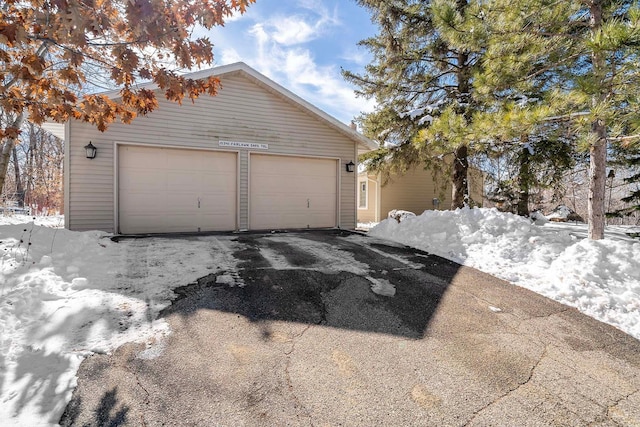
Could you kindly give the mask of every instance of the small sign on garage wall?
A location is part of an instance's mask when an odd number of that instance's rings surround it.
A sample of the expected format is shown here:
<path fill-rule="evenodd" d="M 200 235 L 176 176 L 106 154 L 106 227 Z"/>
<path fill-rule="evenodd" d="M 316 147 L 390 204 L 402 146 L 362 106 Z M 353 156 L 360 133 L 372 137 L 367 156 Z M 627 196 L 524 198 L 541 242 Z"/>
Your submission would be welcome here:
<path fill-rule="evenodd" d="M 219 147 L 232 147 L 236 148 L 255 149 L 268 150 L 269 148 L 268 144 L 260 143 L 243 142 L 235 141 L 227 141 L 219 140 Z"/>

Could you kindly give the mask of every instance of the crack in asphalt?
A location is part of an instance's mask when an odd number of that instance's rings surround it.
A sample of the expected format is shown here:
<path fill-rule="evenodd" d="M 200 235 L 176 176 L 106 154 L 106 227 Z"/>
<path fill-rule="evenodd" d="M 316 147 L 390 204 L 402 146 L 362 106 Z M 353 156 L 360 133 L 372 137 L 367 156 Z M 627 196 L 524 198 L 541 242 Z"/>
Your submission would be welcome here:
<path fill-rule="evenodd" d="M 143 386 L 139 377 L 135 371 L 128 366 L 121 364 L 116 365 L 122 368 L 126 371 L 130 373 L 134 378 L 138 387 L 144 391 L 146 395 L 142 402 L 146 405 L 149 405 L 150 401 L 150 394 L 147 389 Z M 146 421 L 144 417 L 144 413 L 141 413 L 140 416 L 141 420 L 141 424 L 143 427 L 147 427 Z"/>
<path fill-rule="evenodd" d="M 292 354 L 295 349 L 296 344 L 297 344 L 296 340 L 297 340 L 303 336 L 307 331 L 315 325 L 311 324 L 305 327 L 302 332 L 298 334 L 293 336 L 290 341 L 291 341 L 291 347 L 289 351 L 285 351 L 284 354 L 288 356 Z"/>
<path fill-rule="evenodd" d="M 621 425 L 620 423 L 612 418 L 611 411 L 617 407 L 618 405 L 624 401 L 628 400 L 630 398 L 634 395 L 640 393 L 640 390 L 636 390 L 618 399 L 614 404 L 610 405 L 606 408 L 606 417 L 617 425 Z"/>
<path fill-rule="evenodd" d="M 289 370 L 291 363 L 291 356 L 295 349 L 298 340 L 310 329 L 316 325 L 311 324 L 304 328 L 302 332 L 292 337 L 291 342 L 291 348 L 288 352 L 284 352 L 287 358 L 285 366 L 285 373 L 287 385 L 292 396 L 293 397 L 294 405 L 299 408 L 305 417 L 307 417 L 310 426 L 313 427 L 314 425 L 312 416 L 308 409 L 302 404 L 296 393 L 292 382 L 291 375 Z"/>
<path fill-rule="evenodd" d="M 486 410 L 503 399 L 510 395 L 529 383 L 533 377 L 535 371 L 542 361 L 547 355 L 549 345 L 545 345 L 544 350 L 541 355 L 536 362 L 532 367 L 526 380 L 522 382 L 515 387 L 509 390 L 505 393 L 488 403 L 483 407 L 472 414 L 470 419 L 465 424 L 465 426 L 469 426 L 472 422 Z"/>

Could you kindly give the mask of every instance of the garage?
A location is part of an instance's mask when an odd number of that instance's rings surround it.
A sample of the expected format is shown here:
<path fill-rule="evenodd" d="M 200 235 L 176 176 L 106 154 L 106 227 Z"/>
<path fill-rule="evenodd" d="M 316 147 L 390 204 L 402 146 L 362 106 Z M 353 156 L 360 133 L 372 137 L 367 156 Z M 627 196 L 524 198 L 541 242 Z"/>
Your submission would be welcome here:
<path fill-rule="evenodd" d="M 289 228 L 316 228 L 335 227 L 338 222 L 337 214 L 338 162 L 334 159 L 288 156 L 251 154 L 249 163 L 250 171 L 250 216 L 249 220 L 250 228 L 255 230 Z"/>
<path fill-rule="evenodd" d="M 153 82 L 143 87 L 157 92 L 158 109 L 129 123 L 113 122 L 103 133 L 90 123 L 72 119 L 65 126 L 65 227 L 74 230 L 102 230 L 118 234 L 159 233 L 324 228 L 356 228 L 357 160 L 359 155 L 378 146 L 354 128 L 331 116 L 245 64 L 236 63 L 184 75 L 196 79 L 215 77 L 220 79 L 221 87 L 215 96 L 204 95 L 193 101 L 179 104 L 166 99 Z M 116 90 L 104 95 L 117 99 L 121 94 Z M 86 149 L 90 142 L 96 151 L 88 153 Z"/>
<path fill-rule="evenodd" d="M 120 232 L 124 234 L 166 232 L 199 232 L 237 229 L 237 152 L 227 152 L 149 147 L 145 146 L 119 145 L 117 150 L 118 160 L 118 214 Z"/>

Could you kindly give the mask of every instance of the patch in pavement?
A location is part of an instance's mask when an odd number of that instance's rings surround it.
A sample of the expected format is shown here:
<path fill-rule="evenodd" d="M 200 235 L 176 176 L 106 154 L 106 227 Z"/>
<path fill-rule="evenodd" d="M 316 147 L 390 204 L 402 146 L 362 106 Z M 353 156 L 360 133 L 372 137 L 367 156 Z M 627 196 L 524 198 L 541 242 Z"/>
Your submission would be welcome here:
<path fill-rule="evenodd" d="M 392 273 L 384 276 L 395 284 L 397 291 L 393 298 L 372 293 L 370 280 L 345 272 L 327 274 L 312 270 L 297 269 L 285 270 L 267 269 L 240 273 L 246 287 L 232 287 L 217 282 L 215 274 L 199 280 L 197 284 L 177 289 L 179 298 L 160 315 L 165 316 L 175 313 L 188 316 L 202 309 L 216 310 L 242 315 L 252 322 L 271 321 L 282 321 L 321 325 L 371 332 L 398 335 L 414 339 L 421 338 L 441 296 L 441 288 L 430 289 L 415 282 L 417 275 Z"/>
<path fill-rule="evenodd" d="M 377 248 L 373 250 L 345 240 L 334 246 L 314 238 L 314 234 L 310 233 L 311 238 L 296 236 L 244 236 L 237 240 L 245 245 L 234 254 L 240 261 L 237 275 L 243 286 L 235 286 L 226 279 L 227 272 L 219 272 L 201 279 L 195 284 L 176 289 L 178 297 L 161 315 L 176 313 L 187 316 L 200 309 L 218 310 L 242 315 L 251 321 L 282 321 L 324 325 L 332 327 L 396 335 L 414 339 L 422 338 L 429 322 L 447 288 L 447 283 L 444 279 L 426 274 L 423 270 L 423 262 L 451 264 L 436 257 L 425 259 L 417 257 L 407 249 L 388 254 Z M 408 255 L 414 256 L 416 261 L 406 259 Z"/>

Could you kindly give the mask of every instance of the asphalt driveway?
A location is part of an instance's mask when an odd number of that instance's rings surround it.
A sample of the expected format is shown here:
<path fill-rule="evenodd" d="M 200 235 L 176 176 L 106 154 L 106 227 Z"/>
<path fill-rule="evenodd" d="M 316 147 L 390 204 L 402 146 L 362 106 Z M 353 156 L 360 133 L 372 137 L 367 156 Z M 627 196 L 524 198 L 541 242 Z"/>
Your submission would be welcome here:
<path fill-rule="evenodd" d="M 174 332 L 151 349 L 135 343 L 123 346 L 112 355 L 94 355 L 81 364 L 76 391 L 60 422 L 64 426 L 473 426 L 640 426 L 640 342 L 617 330 L 527 290 L 429 254 L 358 235 L 338 231 L 210 236 L 212 249 L 234 259 L 195 283 L 179 289 L 179 298 L 163 314 Z"/>

